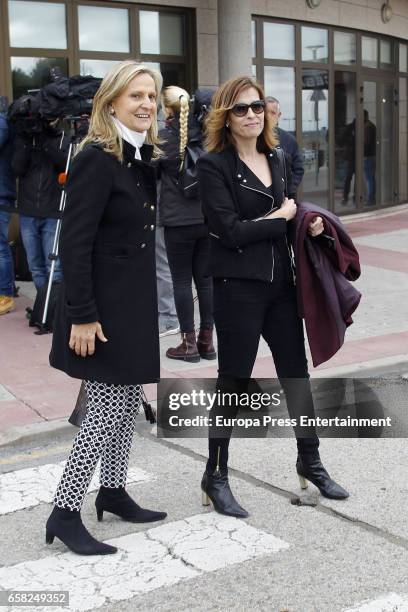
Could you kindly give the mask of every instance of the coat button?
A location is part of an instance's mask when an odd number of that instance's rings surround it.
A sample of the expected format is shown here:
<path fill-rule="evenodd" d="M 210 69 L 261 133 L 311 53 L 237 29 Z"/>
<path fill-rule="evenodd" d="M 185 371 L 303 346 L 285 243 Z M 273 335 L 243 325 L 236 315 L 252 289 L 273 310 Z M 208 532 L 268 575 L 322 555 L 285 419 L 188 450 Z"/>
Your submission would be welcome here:
<path fill-rule="evenodd" d="M 283 183 L 285 179 L 282 177 L 281 180 Z"/>
<path fill-rule="evenodd" d="M 148 204 L 146 201 L 143 206 L 145 208 L 149 207 L 148 206 Z"/>
<path fill-rule="evenodd" d="M 141 246 L 142 249 L 144 249 L 146 245 L 146 243 L 142 243 Z"/>
<path fill-rule="evenodd" d="M 147 224 L 143 226 L 145 227 L 142 229 L 147 230 L 148 229 L 148 225 Z"/>
<path fill-rule="evenodd" d="M 240 178 L 243 176 L 241 174 L 237 174 L 237 177 Z"/>
<path fill-rule="evenodd" d="M 152 226 L 151 224 L 150 229 L 152 232 L 155 228 L 155 226 L 153 225 Z"/>
<path fill-rule="evenodd" d="M 137 187 L 140 187 L 140 182 L 137 182 L 136 186 L 137 184 Z"/>
<path fill-rule="evenodd" d="M 271 153 L 269 153 L 269 156 L 272 157 L 274 155 Z"/>
<path fill-rule="evenodd" d="M 243 182 L 246 183 L 248 181 L 245 179 L 243 179 Z"/>
<path fill-rule="evenodd" d="M 150 206 L 151 211 L 154 211 L 155 210 L 155 206 L 153 205 Z"/>
<path fill-rule="evenodd" d="M 128 168 L 131 168 L 132 164 L 130 161 L 127 165 Z"/>

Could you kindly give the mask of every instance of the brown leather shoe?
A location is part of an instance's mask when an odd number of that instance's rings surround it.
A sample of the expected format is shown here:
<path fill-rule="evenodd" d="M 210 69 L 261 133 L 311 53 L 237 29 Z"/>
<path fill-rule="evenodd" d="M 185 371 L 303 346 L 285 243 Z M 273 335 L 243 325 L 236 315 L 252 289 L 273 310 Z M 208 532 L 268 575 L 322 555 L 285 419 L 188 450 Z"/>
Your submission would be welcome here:
<path fill-rule="evenodd" d="M 10 296 L 0 295 L 0 315 L 3 315 L 14 310 L 14 301 L 13 297 Z"/>
<path fill-rule="evenodd" d="M 213 329 L 200 329 L 200 331 L 197 340 L 197 348 L 199 353 L 201 357 L 205 359 L 210 360 L 216 359 L 216 352 L 213 343 Z"/>
<path fill-rule="evenodd" d="M 182 360 L 189 362 L 200 362 L 200 355 L 198 351 L 197 346 L 196 340 L 195 331 L 191 332 L 181 333 L 182 341 L 180 345 L 173 348 L 169 348 L 166 352 L 166 356 L 171 359 L 175 359 Z"/>

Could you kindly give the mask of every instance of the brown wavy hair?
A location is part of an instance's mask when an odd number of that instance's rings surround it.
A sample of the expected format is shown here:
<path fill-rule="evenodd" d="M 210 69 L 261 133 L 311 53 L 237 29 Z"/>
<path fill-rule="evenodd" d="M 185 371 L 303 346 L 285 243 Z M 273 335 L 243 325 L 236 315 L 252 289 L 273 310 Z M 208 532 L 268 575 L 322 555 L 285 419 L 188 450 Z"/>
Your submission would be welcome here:
<path fill-rule="evenodd" d="M 208 152 L 220 152 L 230 145 L 234 145 L 234 139 L 229 129 L 226 128 L 226 124 L 230 110 L 237 100 L 242 91 L 249 88 L 253 88 L 257 90 L 260 101 L 265 99 L 263 88 L 256 82 L 248 76 L 239 76 L 231 79 L 222 84 L 217 90 L 213 96 L 210 111 L 205 121 L 205 145 Z M 276 147 L 279 142 L 276 132 L 276 126 L 267 117 L 265 112 L 264 119 L 264 128 L 257 140 L 257 147 L 260 152 Z"/>

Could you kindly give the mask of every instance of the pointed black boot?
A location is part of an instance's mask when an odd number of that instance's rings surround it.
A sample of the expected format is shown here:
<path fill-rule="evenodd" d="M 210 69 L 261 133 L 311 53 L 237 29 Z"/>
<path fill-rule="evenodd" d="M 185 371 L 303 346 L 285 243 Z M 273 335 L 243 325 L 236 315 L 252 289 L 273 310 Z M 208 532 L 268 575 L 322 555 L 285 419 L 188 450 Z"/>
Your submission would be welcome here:
<path fill-rule="evenodd" d="M 317 451 L 311 455 L 298 455 L 296 466 L 296 470 L 298 475 L 301 488 L 306 489 L 308 485 L 307 481 L 309 481 L 317 487 L 322 495 L 330 499 L 344 499 L 349 497 L 349 493 L 332 479 L 322 464 L 320 458 L 319 454 Z"/>
<path fill-rule="evenodd" d="M 117 548 L 96 540 L 87 530 L 85 526 L 83 525 L 79 511 L 72 511 L 54 506 L 53 510 L 46 524 L 46 543 L 51 544 L 56 536 L 60 540 L 72 551 L 81 555 L 102 555 L 117 553 Z"/>
<path fill-rule="evenodd" d="M 213 474 L 209 474 L 205 471 L 201 482 L 202 496 L 202 505 L 207 506 L 212 502 L 215 510 L 221 514 L 241 518 L 245 518 L 249 516 L 248 512 L 238 504 L 234 497 L 230 488 L 227 474 L 223 474 L 217 470 Z"/>
<path fill-rule="evenodd" d="M 155 511 L 142 508 L 129 496 L 124 487 L 110 488 L 101 486 L 98 493 L 95 503 L 98 521 L 102 521 L 104 511 L 114 514 L 126 521 L 136 523 L 143 523 L 159 521 L 164 519 L 168 516 L 166 512 Z"/>

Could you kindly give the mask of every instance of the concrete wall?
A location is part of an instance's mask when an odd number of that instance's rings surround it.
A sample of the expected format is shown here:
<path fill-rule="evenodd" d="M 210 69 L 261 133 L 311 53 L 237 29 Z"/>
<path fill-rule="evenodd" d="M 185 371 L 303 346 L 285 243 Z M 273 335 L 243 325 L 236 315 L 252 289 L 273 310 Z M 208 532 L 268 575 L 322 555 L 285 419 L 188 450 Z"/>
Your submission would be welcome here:
<path fill-rule="evenodd" d="M 322 0 L 320 6 L 316 9 L 311 9 L 307 7 L 305 0 L 250 0 L 252 14 L 255 15 L 275 17 L 334 25 L 384 34 L 401 38 L 408 39 L 408 0 L 390 0 L 394 15 L 388 24 L 383 23 L 381 17 L 381 7 L 385 0 Z"/>

